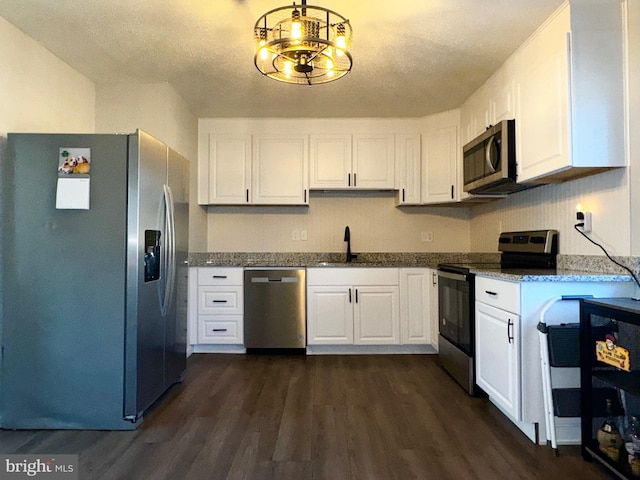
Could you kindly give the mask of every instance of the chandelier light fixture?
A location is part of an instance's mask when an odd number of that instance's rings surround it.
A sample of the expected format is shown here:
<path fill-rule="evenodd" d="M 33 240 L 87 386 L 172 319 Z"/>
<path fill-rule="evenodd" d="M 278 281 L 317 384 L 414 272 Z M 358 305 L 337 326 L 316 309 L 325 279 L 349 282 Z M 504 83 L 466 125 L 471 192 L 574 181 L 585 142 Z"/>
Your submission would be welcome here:
<path fill-rule="evenodd" d="M 264 14 L 256 22 L 254 31 L 256 46 L 254 60 L 256 67 L 262 74 L 279 81 L 296 84 L 310 85 L 330 82 L 344 76 L 351 70 L 352 64 L 351 47 L 352 29 L 348 19 L 333 11 L 322 7 L 307 5 L 305 0 L 301 0 L 303 4 L 279 7 Z"/>

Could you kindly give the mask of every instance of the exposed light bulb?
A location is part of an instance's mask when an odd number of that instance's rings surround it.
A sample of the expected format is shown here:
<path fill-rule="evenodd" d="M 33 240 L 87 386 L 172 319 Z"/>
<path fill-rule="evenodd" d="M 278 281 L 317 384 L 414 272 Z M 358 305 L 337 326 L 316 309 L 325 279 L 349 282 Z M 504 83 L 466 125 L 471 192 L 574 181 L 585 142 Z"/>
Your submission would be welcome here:
<path fill-rule="evenodd" d="M 334 64 L 332 60 L 327 58 L 326 67 L 328 70 L 332 70 L 334 68 Z"/>
<path fill-rule="evenodd" d="M 334 71 L 335 70 L 331 69 L 327 71 L 327 76 L 329 77 L 333 77 L 334 75 Z"/>
<path fill-rule="evenodd" d="M 266 60 L 268 57 L 268 50 L 265 46 L 266 43 L 265 40 L 261 40 L 259 44 L 259 45 L 261 48 L 259 50 L 260 56 L 262 60 Z"/>
<path fill-rule="evenodd" d="M 292 22 L 291 27 L 291 37 L 295 39 L 301 38 L 302 34 L 302 26 L 300 22 L 296 20 Z"/>
<path fill-rule="evenodd" d="M 290 61 L 285 61 L 283 67 L 283 71 L 288 78 L 292 73 L 293 71 L 293 63 Z"/>
<path fill-rule="evenodd" d="M 336 45 L 341 49 L 345 49 L 346 47 L 346 40 L 344 36 L 342 35 L 340 35 L 336 37 Z"/>

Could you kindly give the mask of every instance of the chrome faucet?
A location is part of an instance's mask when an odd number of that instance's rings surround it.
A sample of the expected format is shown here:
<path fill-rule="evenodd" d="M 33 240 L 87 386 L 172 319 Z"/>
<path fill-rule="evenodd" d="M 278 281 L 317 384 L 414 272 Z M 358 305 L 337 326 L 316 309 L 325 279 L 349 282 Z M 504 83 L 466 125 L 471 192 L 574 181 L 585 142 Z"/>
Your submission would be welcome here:
<path fill-rule="evenodd" d="M 344 241 L 347 242 L 346 262 L 348 263 L 357 258 L 357 255 L 351 253 L 350 235 L 350 231 L 349 226 L 346 226 L 345 229 L 344 237 Z"/>

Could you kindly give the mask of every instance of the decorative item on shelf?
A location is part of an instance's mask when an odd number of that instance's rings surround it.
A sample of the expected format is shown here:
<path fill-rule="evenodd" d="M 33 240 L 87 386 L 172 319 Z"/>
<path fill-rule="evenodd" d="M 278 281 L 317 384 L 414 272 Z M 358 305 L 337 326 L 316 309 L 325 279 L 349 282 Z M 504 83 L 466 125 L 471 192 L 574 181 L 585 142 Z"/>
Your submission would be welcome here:
<path fill-rule="evenodd" d="M 273 79 L 288 83 L 310 85 L 330 82 L 346 75 L 352 68 L 351 44 L 352 30 L 349 20 L 337 13 L 323 7 L 307 5 L 306 0 L 302 0 L 302 5 L 283 6 L 267 12 L 257 20 L 254 30 L 256 46 L 254 61 L 257 68 L 261 73 Z"/>
<path fill-rule="evenodd" d="M 607 416 L 604 422 L 597 432 L 597 439 L 600 451 L 602 452 L 613 461 L 618 461 L 621 447 L 623 443 L 622 437 L 614 419 L 611 399 L 607 398 L 606 401 L 606 406 Z"/>
<path fill-rule="evenodd" d="M 628 428 L 625 431 L 624 438 L 625 446 L 628 456 L 628 460 L 633 476 L 640 476 L 640 421 L 637 416 L 632 416 L 629 422 Z"/>

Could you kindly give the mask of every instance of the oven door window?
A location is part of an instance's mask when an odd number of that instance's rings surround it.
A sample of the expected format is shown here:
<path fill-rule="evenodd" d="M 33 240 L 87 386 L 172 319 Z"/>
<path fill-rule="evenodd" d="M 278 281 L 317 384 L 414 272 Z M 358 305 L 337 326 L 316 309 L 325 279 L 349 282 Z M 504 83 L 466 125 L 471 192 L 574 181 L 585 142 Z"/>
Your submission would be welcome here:
<path fill-rule="evenodd" d="M 441 335 L 459 348 L 464 352 L 471 355 L 472 351 L 471 338 L 473 318 L 470 306 L 470 282 L 461 280 L 456 280 L 440 276 L 439 279 L 438 296 L 439 294 L 439 330 Z"/>

